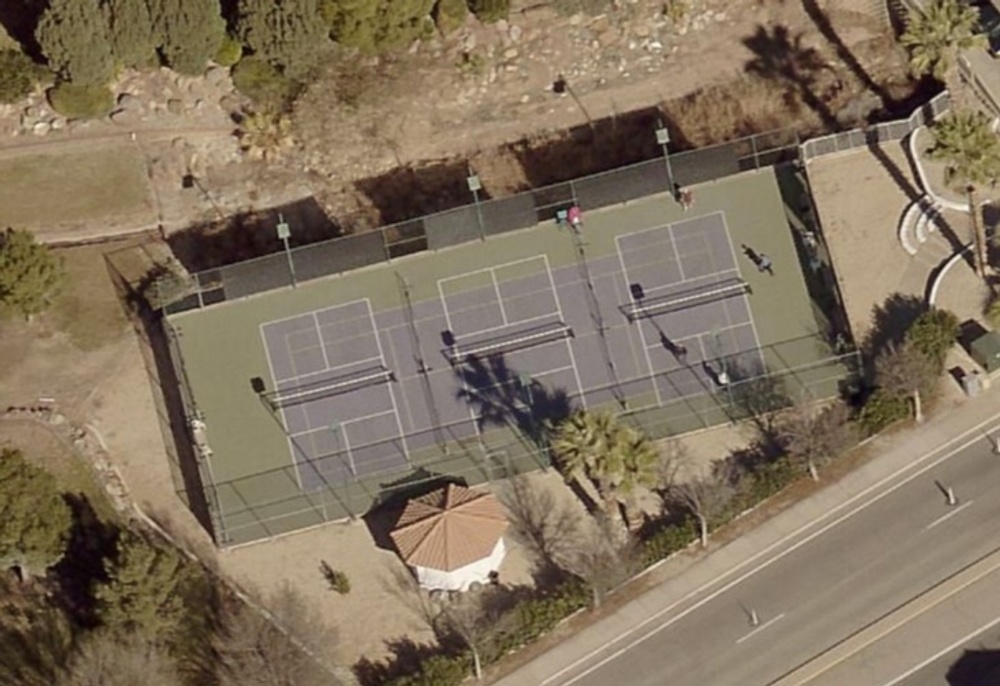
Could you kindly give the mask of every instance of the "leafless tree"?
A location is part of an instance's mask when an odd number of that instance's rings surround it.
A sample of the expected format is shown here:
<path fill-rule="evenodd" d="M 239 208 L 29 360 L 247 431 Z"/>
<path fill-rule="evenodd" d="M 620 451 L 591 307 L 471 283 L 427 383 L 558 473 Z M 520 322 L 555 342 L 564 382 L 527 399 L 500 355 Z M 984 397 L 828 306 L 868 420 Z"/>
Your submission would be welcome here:
<path fill-rule="evenodd" d="M 702 548 L 707 546 L 710 522 L 723 512 L 735 494 L 735 489 L 714 473 L 709 474 L 694 476 L 685 482 L 676 484 L 668 491 L 668 498 L 675 503 L 680 505 L 698 520 L 699 525 L 700 541 Z"/>
<path fill-rule="evenodd" d="M 784 441 L 789 456 L 805 465 L 814 481 L 819 481 L 818 468 L 824 463 L 835 458 L 855 445 L 858 439 L 858 433 L 855 426 L 850 420 L 850 409 L 840 401 L 822 408 L 802 406 L 796 408 L 790 415 L 785 418 L 779 430 Z"/>
<path fill-rule="evenodd" d="M 88 634 L 72 657 L 66 669 L 59 676 L 56 686 L 134 686 L 139 683 L 145 686 L 179 686 L 182 682 L 175 664 L 160 646 L 134 632 L 115 632 L 104 630 Z"/>
<path fill-rule="evenodd" d="M 527 549 L 544 571 L 559 569 L 561 560 L 572 550 L 573 542 L 579 538 L 583 514 L 573 511 L 567 502 L 560 502 L 552 492 L 524 476 L 517 476 L 510 479 L 498 489 L 498 497 L 507 509 L 511 535 Z"/>
<path fill-rule="evenodd" d="M 443 603 L 438 620 L 438 630 L 444 629 L 454 632 L 465 643 L 472 655 L 476 680 L 482 679 L 482 653 L 491 639 L 499 617 L 498 604 L 493 603 L 493 597 L 498 592 L 494 589 L 487 588 L 480 591 L 463 593 Z"/>
<path fill-rule="evenodd" d="M 219 657 L 219 686 L 334 686 L 337 681 L 326 666 L 317 657 L 325 652 L 336 639 L 314 607 L 309 606 L 304 599 L 289 587 L 285 587 L 267 604 L 274 618 L 269 617 L 253 607 L 241 603 L 227 609 L 223 619 L 223 629 L 216 649 Z"/>
<path fill-rule="evenodd" d="M 573 541 L 573 549 L 560 559 L 560 566 L 581 579 L 588 587 L 591 593 L 591 605 L 593 609 L 599 608 L 608 592 L 629 578 L 638 570 L 639 556 L 635 540 L 630 535 L 623 539 L 617 526 L 606 517 L 598 514 L 590 524 L 582 527 L 582 531 Z"/>
<path fill-rule="evenodd" d="M 911 344 L 905 343 L 901 345 L 890 345 L 876 360 L 876 380 L 885 391 L 891 394 L 907 395 L 912 398 L 915 422 L 923 422 L 922 397 L 933 391 L 938 375 L 934 360 Z"/>

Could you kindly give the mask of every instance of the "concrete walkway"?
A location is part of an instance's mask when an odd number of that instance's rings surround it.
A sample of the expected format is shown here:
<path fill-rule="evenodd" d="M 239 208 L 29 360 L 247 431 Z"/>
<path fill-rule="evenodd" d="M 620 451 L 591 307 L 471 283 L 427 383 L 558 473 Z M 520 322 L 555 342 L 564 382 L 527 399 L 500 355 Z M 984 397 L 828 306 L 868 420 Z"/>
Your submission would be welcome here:
<path fill-rule="evenodd" d="M 662 564 L 665 571 L 676 568 L 677 573 L 663 583 L 574 635 L 538 658 L 495 682 L 504 686 L 556 686 L 587 670 L 588 666 L 626 650 L 678 614 L 696 610 L 699 601 L 724 588 L 738 583 L 784 547 L 789 539 L 816 525 L 865 497 L 878 485 L 897 474 L 972 441 L 985 440 L 1000 428 L 1000 389 L 993 389 L 975 399 L 963 400 L 914 429 L 875 439 L 868 447 L 879 455 L 843 478 L 779 514 L 745 535 L 709 553 L 692 565 L 688 555 L 680 555 Z M 828 646 L 816 646 L 817 654 Z"/>

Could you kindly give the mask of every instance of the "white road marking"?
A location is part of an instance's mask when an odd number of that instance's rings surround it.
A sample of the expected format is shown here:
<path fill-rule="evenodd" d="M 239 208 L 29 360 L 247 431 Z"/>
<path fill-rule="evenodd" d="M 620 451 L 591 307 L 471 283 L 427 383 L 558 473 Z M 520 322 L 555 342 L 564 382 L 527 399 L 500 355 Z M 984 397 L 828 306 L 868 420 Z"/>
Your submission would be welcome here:
<path fill-rule="evenodd" d="M 998 618 L 980 627 L 954 642 L 917 665 L 884 685 L 885 686 L 895 686 L 922 669 L 968 641 L 1000 624 L 1000 616 Z"/>
<path fill-rule="evenodd" d="M 824 516 L 800 527 L 726 572 L 698 587 L 615 638 L 609 643 L 614 643 L 631 636 L 660 619 L 685 602 L 696 597 L 723 579 L 755 563 L 817 524 L 821 520 L 845 509 L 874 492 L 934 455 L 966 438 L 965 442 L 936 459 L 890 488 L 842 515 L 773 557 L 762 562 L 703 598 L 687 609 L 660 625 L 639 636 L 562 684 L 568 686 L 577 682 L 633 648 L 721 595 L 745 580 L 762 571 L 864 509 L 892 493 L 960 452 L 981 439 L 978 433 L 986 426 L 998 420 L 996 414 L 905 466 L 873 484 L 834 508 Z M 542 681 L 541 686 L 551 684 L 589 660 L 592 656 L 588 655 L 578 659 Z M 978 434 L 973 439 L 968 438 L 969 434 Z"/>
<path fill-rule="evenodd" d="M 760 625 L 742 637 L 736 640 L 737 645 L 742 643 L 785 617 L 785 613 L 782 613 Z"/>
<path fill-rule="evenodd" d="M 970 500 L 949 511 L 944 515 L 935 520 L 926 526 L 924 530 L 928 531 L 947 520 L 953 516 L 956 515 L 974 502 L 975 501 Z"/>

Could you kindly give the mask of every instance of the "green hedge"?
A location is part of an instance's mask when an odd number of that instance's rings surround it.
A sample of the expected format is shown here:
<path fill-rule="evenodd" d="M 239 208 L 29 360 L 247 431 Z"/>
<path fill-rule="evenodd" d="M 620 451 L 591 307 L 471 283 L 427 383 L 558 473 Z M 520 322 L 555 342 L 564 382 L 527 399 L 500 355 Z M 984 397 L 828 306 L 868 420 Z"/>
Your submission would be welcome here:
<path fill-rule="evenodd" d="M 78 86 L 68 83 L 60 83 L 47 91 L 48 100 L 55 111 L 69 119 L 94 119 L 108 114 L 114 106 L 114 95 L 107 86 Z"/>
<path fill-rule="evenodd" d="M 478 20 L 483 23 L 494 23 L 502 19 L 506 19 L 509 14 L 510 4 L 510 0 L 468 0 L 468 7 Z"/>
<path fill-rule="evenodd" d="M 641 558 L 643 566 L 647 567 L 687 547 L 698 538 L 698 531 L 696 522 L 691 518 L 687 518 L 680 524 L 673 523 L 663 526 L 650 535 L 643 541 L 642 546 Z"/>
<path fill-rule="evenodd" d="M 240 61 L 232 70 L 232 77 L 235 88 L 263 109 L 284 110 L 300 91 L 302 85 L 283 75 L 277 68 L 255 57 L 248 57 Z"/>
<path fill-rule="evenodd" d="M 869 396 L 861 410 L 858 417 L 858 422 L 865 434 L 869 436 L 876 434 L 892 424 L 909 417 L 911 412 L 909 399 L 902 396 L 890 394 L 879 388 Z"/>

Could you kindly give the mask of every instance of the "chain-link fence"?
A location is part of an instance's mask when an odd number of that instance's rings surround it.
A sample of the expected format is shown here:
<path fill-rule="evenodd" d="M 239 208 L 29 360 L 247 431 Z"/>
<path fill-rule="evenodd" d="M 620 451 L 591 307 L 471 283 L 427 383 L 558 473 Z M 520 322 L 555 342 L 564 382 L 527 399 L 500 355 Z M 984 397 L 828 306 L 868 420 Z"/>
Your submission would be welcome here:
<path fill-rule="evenodd" d="M 476 484 L 551 466 L 548 448 L 531 438 L 541 433 L 526 430 L 522 417 L 505 425 L 490 425 L 473 434 L 468 423 L 442 426 L 405 437 L 408 443 L 430 446 L 410 455 L 411 464 L 404 471 L 369 475 L 348 482 L 326 483 L 320 488 L 305 491 L 300 485 L 299 470 L 309 469 L 317 474 L 338 473 L 347 455 L 336 452 L 311 458 L 308 465 L 287 466 L 220 483 L 206 482 L 207 498 L 215 510 L 216 536 L 220 545 L 232 545 L 270 537 L 320 523 L 361 516 L 374 505 L 445 477 Z M 707 386 L 702 392 L 651 405 L 618 410 L 619 418 L 655 440 L 765 414 L 796 403 L 826 398 L 845 392 L 844 385 L 854 383 L 859 369 L 858 353 L 832 354 L 827 343 L 813 336 L 764 347 L 760 351 L 769 368 L 768 373 L 741 376 L 734 371 L 732 382 L 725 387 Z M 623 381 L 628 384 L 643 381 L 670 385 L 669 376 L 685 372 L 674 370 Z M 351 447 L 351 449 L 377 450 L 378 442 Z M 275 463 L 288 462 L 284 455 Z M 605 409 L 617 411 L 617 404 Z"/>
<path fill-rule="evenodd" d="M 193 274 L 187 281 L 173 276 L 158 282 L 159 300 L 168 315 L 240 298 L 390 260 L 424 250 L 435 250 L 529 227 L 554 219 L 558 211 L 576 203 L 585 211 L 607 207 L 670 190 L 669 178 L 681 185 L 701 183 L 795 159 L 800 145 L 795 131 L 783 130 L 759 134 L 714 146 L 670 155 L 671 176 L 662 157 L 610 171 L 536 189 L 510 197 L 488 200 L 374 230 L 320 242 Z"/>
<path fill-rule="evenodd" d="M 801 157 L 805 162 L 816 157 L 865 147 L 886 142 L 900 140 L 921 126 L 928 125 L 949 109 L 950 103 L 947 92 L 942 92 L 917 109 L 905 120 L 882 123 L 863 129 L 855 129 L 809 140 L 801 145 Z"/>

